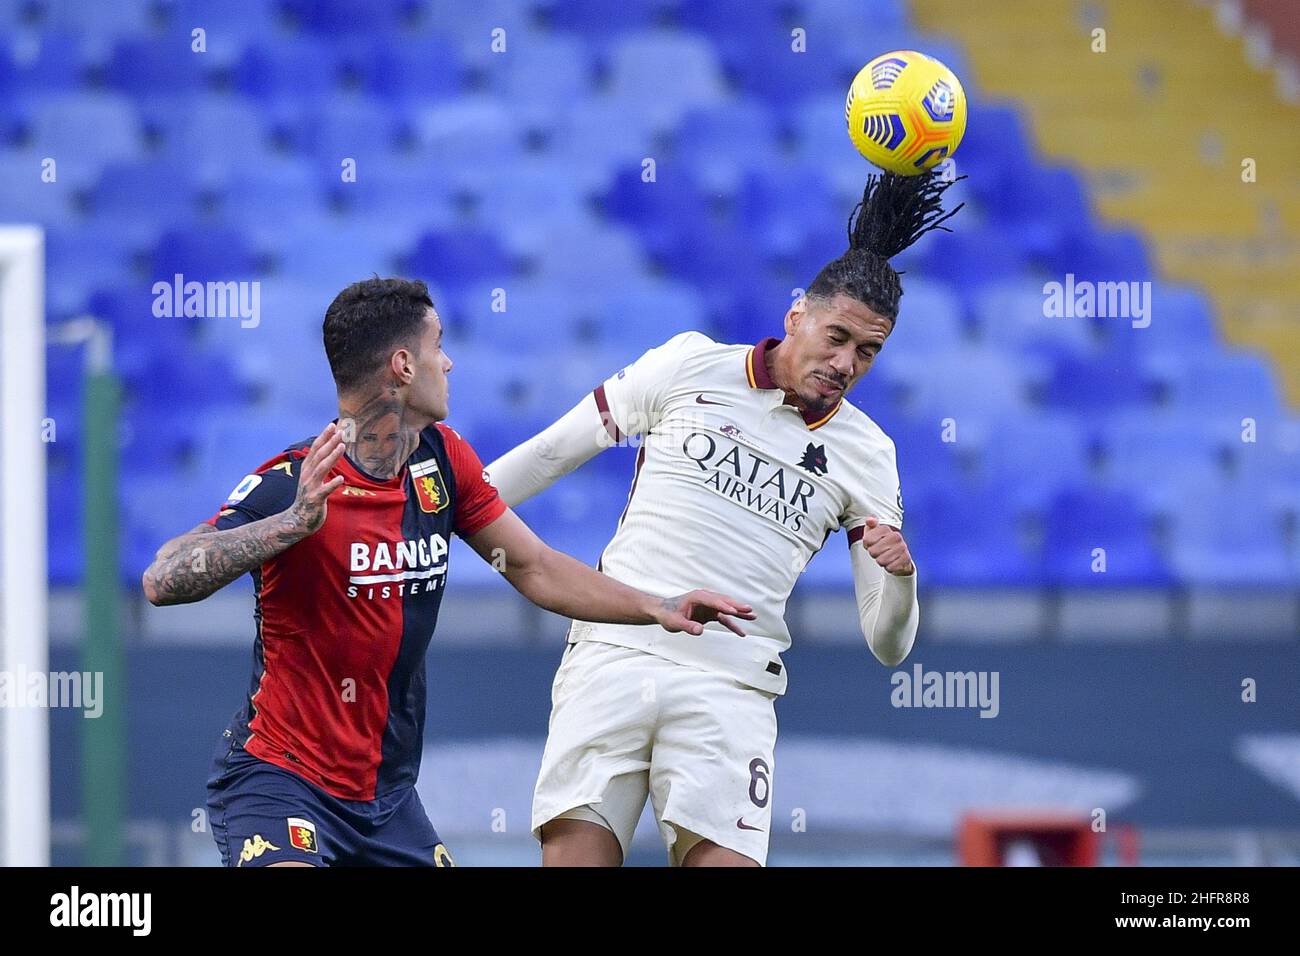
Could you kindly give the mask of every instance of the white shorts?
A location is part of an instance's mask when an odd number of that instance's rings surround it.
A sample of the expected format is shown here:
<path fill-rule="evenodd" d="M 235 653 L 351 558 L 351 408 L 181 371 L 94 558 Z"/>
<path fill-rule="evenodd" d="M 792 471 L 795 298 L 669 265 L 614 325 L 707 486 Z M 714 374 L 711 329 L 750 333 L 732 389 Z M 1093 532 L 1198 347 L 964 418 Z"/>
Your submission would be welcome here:
<path fill-rule="evenodd" d="M 728 677 L 674 662 L 641 650 L 586 640 L 568 646 L 554 681 L 549 731 L 533 802 L 532 830 L 539 839 L 542 825 L 556 818 L 585 819 L 605 826 L 616 835 L 625 857 L 648 796 L 673 865 L 678 865 L 702 838 L 765 864 L 771 820 L 773 753 L 776 736 L 775 694 L 746 686 Z"/>

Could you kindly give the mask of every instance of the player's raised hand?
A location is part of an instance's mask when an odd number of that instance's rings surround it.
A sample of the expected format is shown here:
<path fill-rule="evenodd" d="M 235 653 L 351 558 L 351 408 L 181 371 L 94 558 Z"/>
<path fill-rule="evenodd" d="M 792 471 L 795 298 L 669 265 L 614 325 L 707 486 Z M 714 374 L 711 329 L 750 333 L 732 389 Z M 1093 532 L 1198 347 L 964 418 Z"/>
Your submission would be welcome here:
<path fill-rule="evenodd" d="M 739 636 L 745 636 L 745 632 L 732 618 L 755 620 L 752 607 L 720 594 L 705 590 L 694 590 L 685 594 L 663 599 L 655 614 L 656 621 L 668 632 L 685 631 L 693 635 L 703 634 L 703 624 L 716 620 Z"/>
<path fill-rule="evenodd" d="M 914 573 L 915 569 L 908 547 L 900 532 L 889 526 L 880 524 L 879 519 L 873 516 L 868 517 L 862 540 L 862 545 L 877 563 L 889 573 L 900 576 L 906 576 Z"/>
<path fill-rule="evenodd" d="M 317 437 L 299 466 L 300 470 L 296 498 L 289 510 L 307 535 L 313 533 L 323 525 L 327 512 L 326 500 L 330 494 L 344 484 L 344 475 L 337 475 L 327 481 L 326 478 L 346 449 L 342 433 L 332 421 Z"/>

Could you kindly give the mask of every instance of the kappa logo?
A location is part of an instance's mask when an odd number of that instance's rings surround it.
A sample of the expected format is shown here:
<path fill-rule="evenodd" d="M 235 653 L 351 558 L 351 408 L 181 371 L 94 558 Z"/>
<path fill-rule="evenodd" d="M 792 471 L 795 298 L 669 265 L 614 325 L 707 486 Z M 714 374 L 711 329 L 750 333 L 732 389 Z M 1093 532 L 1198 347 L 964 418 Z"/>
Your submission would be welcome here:
<path fill-rule="evenodd" d="M 798 464 L 813 475 L 825 475 L 828 470 L 828 461 L 824 445 L 815 445 L 809 442 Z"/>
<path fill-rule="evenodd" d="M 294 848 L 311 853 L 319 853 L 315 827 L 313 823 L 305 819 L 299 818 L 287 818 L 290 842 Z"/>
<path fill-rule="evenodd" d="M 371 490 L 358 488 L 345 485 L 342 490 L 343 496 L 376 497 L 377 493 Z"/>
<path fill-rule="evenodd" d="M 252 838 L 245 839 L 242 850 L 241 849 L 239 866 L 261 857 L 266 851 L 280 851 L 279 847 L 267 841 L 259 834 L 255 834 Z"/>

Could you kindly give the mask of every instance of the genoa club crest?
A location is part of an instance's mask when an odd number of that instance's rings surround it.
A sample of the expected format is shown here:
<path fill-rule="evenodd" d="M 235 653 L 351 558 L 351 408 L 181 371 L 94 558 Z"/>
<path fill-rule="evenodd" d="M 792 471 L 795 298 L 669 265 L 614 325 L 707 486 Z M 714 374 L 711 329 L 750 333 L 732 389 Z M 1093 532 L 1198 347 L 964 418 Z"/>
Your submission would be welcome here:
<path fill-rule="evenodd" d="M 449 503 L 449 494 L 435 458 L 410 466 L 410 473 L 419 503 L 425 513 L 438 513 Z"/>

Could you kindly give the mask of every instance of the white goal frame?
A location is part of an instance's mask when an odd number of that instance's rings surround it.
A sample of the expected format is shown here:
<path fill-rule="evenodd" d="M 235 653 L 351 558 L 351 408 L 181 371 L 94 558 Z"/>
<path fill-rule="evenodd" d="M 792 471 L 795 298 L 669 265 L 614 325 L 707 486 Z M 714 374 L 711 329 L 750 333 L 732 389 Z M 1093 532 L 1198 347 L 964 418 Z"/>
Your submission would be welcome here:
<path fill-rule="evenodd" d="M 20 675 L 49 673 L 47 602 L 46 461 L 41 435 L 45 406 L 44 234 L 38 226 L 0 226 L 0 669 L 13 684 Z M 49 715 L 46 707 L 0 706 L 0 866 L 49 866 Z"/>

